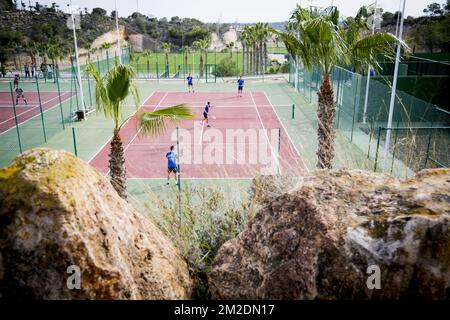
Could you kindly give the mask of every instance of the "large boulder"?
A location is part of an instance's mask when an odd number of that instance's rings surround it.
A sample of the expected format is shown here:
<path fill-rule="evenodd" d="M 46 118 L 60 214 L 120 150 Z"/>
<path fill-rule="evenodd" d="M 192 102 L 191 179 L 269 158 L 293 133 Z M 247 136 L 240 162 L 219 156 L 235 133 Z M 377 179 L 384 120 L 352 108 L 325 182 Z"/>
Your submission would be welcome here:
<path fill-rule="evenodd" d="M 400 181 L 387 175 L 356 170 L 316 171 L 304 177 L 293 191 L 283 194 L 257 213 L 248 226 L 238 237 L 224 244 L 220 249 L 208 273 L 210 292 L 214 299 L 392 299 L 409 298 L 450 299 L 450 169 L 424 171 L 409 180 Z"/>
<path fill-rule="evenodd" d="M 45 149 L 34 149 L 23 154 L 14 160 L 11 165 L 0 170 L 0 296 L 5 299 L 29 298 L 38 299 L 190 299 L 192 286 L 187 266 L 168 239 L 147 219 L 134 210 L 130 205 L 119 197 L 107 179 L 94 169 L 68 152 Z M 80 289 L 77 289 L 76 267 L 68 266 L 78 266 L 81 275 Z"/>

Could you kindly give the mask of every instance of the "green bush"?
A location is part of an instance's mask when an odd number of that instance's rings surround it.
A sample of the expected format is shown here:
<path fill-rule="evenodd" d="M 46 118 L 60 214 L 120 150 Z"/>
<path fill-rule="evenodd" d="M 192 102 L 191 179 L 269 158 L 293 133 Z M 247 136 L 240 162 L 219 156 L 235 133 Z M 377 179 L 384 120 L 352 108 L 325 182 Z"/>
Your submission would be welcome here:
<path fill-rule="evenodd" d="M 220 61 L 217 66 L 216 75 L 216 76 L 221 77 L 237 76 L 237 70 L 236 63 L 233 59 L 229 57 L 226 57 Z"/>

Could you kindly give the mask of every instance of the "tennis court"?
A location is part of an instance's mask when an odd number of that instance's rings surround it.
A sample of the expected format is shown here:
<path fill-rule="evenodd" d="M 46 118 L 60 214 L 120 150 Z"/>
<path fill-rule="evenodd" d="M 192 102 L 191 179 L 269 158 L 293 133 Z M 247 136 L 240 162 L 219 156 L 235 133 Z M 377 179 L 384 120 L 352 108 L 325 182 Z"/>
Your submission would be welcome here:
<path fill-rule="evenodd" d="M 52 109 L 62 103 L 73 97 L 73 93 L 69 92 L 61 92 L 61 96 L 56 92 L 40 92 L 40 93 L 32 91 L 30 92 L 27 91 L 23 93 L 28 104 L 26 105 L 23 99 L 19 97 L 18 104 L 14 106 L 16 97 L 15 92 L 12 97 L 10 92 L 0 92 L 0 134 L 1 134 L 10 130 L 16 126 L 16 124 L 22 124 L 37 116 L 39 116 L 42 108 L 42 112 Z"/>
<path fill-rule="evenodd" d="M 167 176 L 167 161 L 165 156 L 170 146 L 174 145 L 179 156 L 182 178 L 194 179 L 215 178 L 252 178 L 258 174 L 274 174 L 279 173 L 296 176 L 300 175 L 306 171 L 305 164 L 264 91 L 245 92 L 242 98 L 235 93 L 229 92 L 199 92 L 193 93 L 156 91 L 147 98 L 133 117 L 128 120 L 121 131 L 121 135 L 124 145 L 128 178 L 145 179 L 159 179 Z M 137 113 L 144 111 L 153 111 L 185 102 L 195 115 L 194 119 L 186 120 L 176 124 L 170 124 L 165 134 L 155 137 L 141 135 L 137 128 Z M 89 163 L 103 173 L 108 174 L 109 140 L 90 160 Z M 211 102 L 210 119 L 211 128 L 201 122 L 204 106 L 207 101 Z"/>

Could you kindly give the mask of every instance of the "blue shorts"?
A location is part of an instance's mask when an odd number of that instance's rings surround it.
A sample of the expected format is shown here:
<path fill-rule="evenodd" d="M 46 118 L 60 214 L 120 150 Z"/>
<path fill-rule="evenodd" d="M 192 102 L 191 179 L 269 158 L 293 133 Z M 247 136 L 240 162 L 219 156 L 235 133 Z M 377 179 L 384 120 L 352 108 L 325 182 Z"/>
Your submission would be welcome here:
<path fill-rule="evenodd" d="M 193 86 L 193 83 L 192 82 L 188 82 L 188 86 Z"/>
<path fill-rule="evenodd" d="M 203 115 L 206 120 L 208 117 L 208 113 L 204 112 Z"/>

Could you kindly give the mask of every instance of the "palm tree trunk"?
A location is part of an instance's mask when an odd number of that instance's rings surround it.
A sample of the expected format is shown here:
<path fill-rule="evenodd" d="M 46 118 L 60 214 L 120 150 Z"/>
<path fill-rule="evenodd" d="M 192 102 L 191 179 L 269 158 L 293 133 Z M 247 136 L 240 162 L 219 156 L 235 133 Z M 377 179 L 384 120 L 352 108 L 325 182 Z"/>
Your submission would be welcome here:
<path fill-rule="evenodd" d="M 246 48 L 246 54 L 247 58 L 246 65 L 246 74 L 250 73 L 249 72 L 250 60 L 250 49 L 248 45 Z"/>
<path fill-rule="evenodd" d="M 203 55 L 204 54 L 200 53 L 200 59 L 199 70 L 200 78 L 203 78 L 203 70 L 204 72 L 203 63 Z"/>
<path fill-rule="evenodd" d="M 263 51 L 264 62 L 263 65 L 263 72 L 264 74 L 267 69 L 268 61 L 267 44 L 268 43 L 264 42 L 263 47 L 264 50 Z"/>
<path fill-rule="evenodd" d="M 335 134 L 334 124 L 335 118 L 334 95 L 330 80 L 330 75 L 324 72 L 323 81 L 318 94 L 319 101 L 318 120 L 318 140 L 319 144 L 317 153 L 318 159 L 317 168 L 322 169 L 331 169 L 335 152 L 334 148 Z"/>
<path fill-rule="evenodd" d="M 126 170 L 125 165 L 124 150 L 120 135 L 120 131 L 118 129 L 114 129 L 113 138 L 111 142 L 111 150 L 109 156 L 109 166 L 111 179 L 111 183 L 121 198 L 127 200 L 126 177 Z"/>
<path fill-rule="evenodd" d="M 264 70 L 263 72 L 264 63 L 263 48 L 263 44 L 261 41 L 260 46 L 260 74 L 263 74 Z"/>
<path fill-rule="evenodd" d="M 252 50 L 249 49 L 249 74 L 252 74 L 253 70 L 253 54 Z"/>

